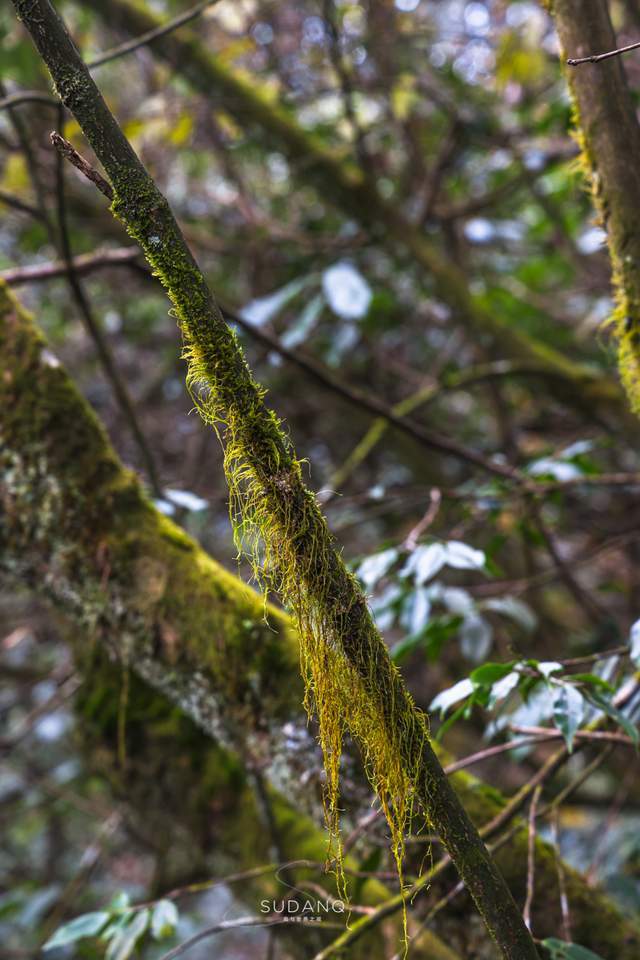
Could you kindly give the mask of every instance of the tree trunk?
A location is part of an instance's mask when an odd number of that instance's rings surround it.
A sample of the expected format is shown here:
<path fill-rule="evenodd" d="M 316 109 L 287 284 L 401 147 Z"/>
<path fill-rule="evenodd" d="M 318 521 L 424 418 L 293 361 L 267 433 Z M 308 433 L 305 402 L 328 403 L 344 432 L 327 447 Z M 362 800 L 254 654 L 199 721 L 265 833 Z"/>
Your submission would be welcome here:
<path fill-rule="evenodd" d="M 612 271 L 616 307 L 611 321 L 618 344 L 621 376 L 635 413 L 640 413 L 640 231 L 637 224 L 640 211 L 640 129 L 622 58 L 618 56 L 598 63 L 587 63 L 566 68 L 574 106 L 574 119 L 582 153 L 583 168 L 591 184 L 593 197 L 607 235 Z M 613 50 L 617 44 L 606 3 L 601 0 L 555 0 L 548 4 L 554 16 L 564 57 L 576 59 Z"/>

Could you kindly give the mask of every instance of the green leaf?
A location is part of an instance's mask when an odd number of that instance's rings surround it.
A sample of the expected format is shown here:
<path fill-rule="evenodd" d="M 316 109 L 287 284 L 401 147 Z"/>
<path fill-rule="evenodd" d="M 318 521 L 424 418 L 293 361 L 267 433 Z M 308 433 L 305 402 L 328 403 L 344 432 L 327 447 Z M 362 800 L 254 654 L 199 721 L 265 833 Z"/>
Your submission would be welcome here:
<path fill-rule="evenodd" d="M 144 934 L 149 923 L 150 913 L 149 909 L 143 909 L 133 915 L 133 920 L 123 929 L 118 931 L 110 943 L 105 954 L 105 960 L 128 960 L 136 946 L 137 942 Z"/>
<path fill-rule="evenodd" d="M 110 904 L 110 909 L 112 912 L 116 912 L 128 909 L 131 902 L 129 894 L 123 890 L 115 894 Z"/>
<path fill-rule="evenodd" d="M 474 688 L 471 679 L 463 679 L 451 687 L 440 692 L 433 700 L 430 705 L 430 710 L 440 710 L 442 715 L 447 711 L 449 707 L 472 694 Z"/>
<path fill-rule="evenodd" d="M 630 656 L 634 666 L 640 668 L 640 620 L 636 620 L 632 626 L 630 632 Z"/>
<path fill-rule="evenodd" d="M 485 601 L 480 605 L 482 610 L 489 610 L 498 613 L 511 619 L 528 632 L 533 632 L 537 625 L 537 618 L 535 614 L 527 604 L 516 598 L 510 596 L 492 598 Z"/>
<path fill-rule="evenodd" d="M 554 661 L 528 661 L 529 664 L 534 666 L 535 669 L 547 679 L 552 674 L 563 670 L 562 664 Z"/>
<path fill-rule="evenodd" d="M 637 727 L 620 711 L 609 701 L 602 695 L 595 691 L 584 691 L 585 698 L 616 722 L 620 727 L 629 736 L 637 750 L 639 744 L 639 735 Z"/>
<path fill-rule="evenodd" d="M 174 903 L 166 898 L 158 902 L 153 909 L 151 920 L 151 932 L 153 937 L 158 940 L 171 936 L 174 932 L 178 922 L 178 911 Z"/>
<path fill-rule="evenodd" d="M 570 678 L 573 683 L 577 682 L 594 686 L 603 691 L 609 693 L 615 693 L 614 688 L 606 681 L 602 678 L 592 673 L 578 673 L 576 674 L 572 674 Z"/>
<path fill-rule="evenodd" d="M 398 551 L 394 547 L 372 555 L 366 558 L 359 567 L 357 571 L 357 575 L 363 583 L 366 589 L 372 589 L 376 584 L 389 570 L 398 557 Z"/>
<path fill-rule="evenodd" d="M 568 684 L 563 684 L 558 690 L 554 700 L 553 707 L 554 720 L 564 737 L 568 750 L 572 751 L 575 734 L 579 728 L 584 716 L 584 699 L 581 693 L 574 687 Z"/>
<path fill-rule="evenodd" d="M 438 542 L 430 544 L 418 546 L 410 555 L 401 572 L 401 576 L 414 576 L 416 585 L 421 586 L 434 577 L 443 567 L 447 561 L 447 552 L 444 546 Z"/>
<path fill-rule="evenodd" d="M 488 662 L 473 670 L 469 677 L 474 684 L 483 685 L 492 685 L 507 675 L 512 672 L 514 661 L 504 664 Z"/>
<path fill-rule="evenodd" d="M 396 663 L 400 663 L 410 654 L 423 647 L 428 658 L 433 661 L 437 659 L 445 642 L 455 634 L 463 619 L 461 616 L 445 617 L 432 618 L 421 631 L 407 635 L 397 642 L 391 649 L 391 657 Z"/>
<path fill-rule="evenodd" d="M 436 741 L 440 742 L 449 728 L 453 726 L 460 718 L 466 716 L 467 702 L 465 701 L 445 720 L 443 722 L 439 728 L 436 735 Z"/>
<path fill-rule="evenodd" d="M 463 621 L 463 617 L 459 615 L 453 615 L 432 618 L 423 632 L 424 645 L 427 658 L 432 661 L 437 660 L 446 641 L 455 635 Z"/>
<path fill-rule="evenodd" d="M 448 541 L 445 547 L 446 552 L 445 557 L 445 561 L 447 565 L 456 569 L 475 569 L 480 570 L 485 568 L 486 560 L 484 551 L 473 548 L 467 544 L 459 541 Z"/>
<path fill-rule="evenodd" d="M 504 677 L 492 684 L 488 705 L 492 709 L 498 702 L 507 698 L 512 691 L 520 685 L 523 679 L 522 675 L 517 670 L 513 670 Z"/>
<path fill-rule="evenodd" d="M 98 935 L 110 918 L 110 913 L 103 911 L 99 911 L 80 915 L 70 922 L 58 928 L 43 946 L 42 950 L 48 950 L 70 944 L 84 938 L 93 937 Z"/>
<path fill-rule="evenodd" d="M 542 941 L 543 946 L 550 952 L 551 960 L 604 960 L 601 956 L 582 946 L 572 943 L 554 938 L 548 938 Z"/>

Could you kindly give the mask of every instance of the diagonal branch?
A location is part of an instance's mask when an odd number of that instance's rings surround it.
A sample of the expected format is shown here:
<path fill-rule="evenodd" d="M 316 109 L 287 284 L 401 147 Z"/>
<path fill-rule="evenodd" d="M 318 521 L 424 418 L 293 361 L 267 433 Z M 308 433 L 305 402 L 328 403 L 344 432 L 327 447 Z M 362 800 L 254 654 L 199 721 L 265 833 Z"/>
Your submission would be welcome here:
<path fill-rule="evenodd" d="M 640 42 L 633 43 L 601 54 L 588 56 L 575 59 L 573 58 L 567 58 L 566 63 L 571 66 L 576 66 L 587 63 L 597 63 L 623 54 L 636 49 L 640 48 Z"/>

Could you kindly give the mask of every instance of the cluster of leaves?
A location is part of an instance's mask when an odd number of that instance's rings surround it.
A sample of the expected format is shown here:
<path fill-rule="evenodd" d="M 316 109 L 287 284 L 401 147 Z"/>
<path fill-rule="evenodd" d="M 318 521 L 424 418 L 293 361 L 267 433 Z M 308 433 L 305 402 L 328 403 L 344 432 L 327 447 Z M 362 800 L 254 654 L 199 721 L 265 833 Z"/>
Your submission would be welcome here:
<path fill-rule="evenodd" d="M 493 733 L 510 725 L 518 725 L 524 719 L 538 723 L 551 719 L 562 734 L 570 752 L 579 729 L 605 716 L 624 732 L 637 748 L 639 744 L 638 729 L 627 714 L 614 704 L 615 686 L 601 674 L 611 671 L 612 662 L 605 655 L 596 667 L 600 672 L 568 673 L 561 662 L 527 659 L 498 663 L 487 662 L 472 671 L 470 675 L 437 695 L 430 706 L 444 717 L 452 706 L 456 708 L 446 719 L 439 731 L 439 736 L 460 718 L 469 718 L 474 707 L 478 706 L 499 713 L 492 720 L 488 731 Z M 640 620 L 631 628 L 629 656 L 634 667 L 640 668 Z M 619 682 L 626 678 L 621 672 Z"/>
<path fill-rule="evenodd" d="M 487 613 L 499 614 L 529 632 L 535 628 L 536 619 L 529 607 L 517 598 L 509 596 L 476 600 L 467 589 L 445 584 L 440 577 L 446 570 L 474 571 L 490 577 L 495 569 L 486 553 L 460 541 L 438 541 L 434 539 L 413 549 L 391 547 L 367 557 L 357 568 L 357 573 L 367 591 L 371 591 L 384 582 L 382 589 L 370 601 L 380 629 L 400 628 L 405 634 L 391 649 L 391 656 L 399 663 L 416 650 L 423 650 L 431 661 L 437 659 L 447 641 L 457 636 L 463 655 L 473 662 L 479 663 L 488 655 L 493 642 L 493 629 Z"/>
<path fill-rule="evenodd" d="M 115 897 L 107 909 L 83 914 L 58 928 L 44 945 L 43 950 L 47 951 L 71 945 L 81 940 L 97 938 L 106 945 L 104 960 L 127 960 L 147 937 L 157 941 L 173 936 L 178 922 L 178 911 L 173 901 L 163 899 L 150 906 L 138 907 L 131 905 L 128 895 L 122 892 Z"/>

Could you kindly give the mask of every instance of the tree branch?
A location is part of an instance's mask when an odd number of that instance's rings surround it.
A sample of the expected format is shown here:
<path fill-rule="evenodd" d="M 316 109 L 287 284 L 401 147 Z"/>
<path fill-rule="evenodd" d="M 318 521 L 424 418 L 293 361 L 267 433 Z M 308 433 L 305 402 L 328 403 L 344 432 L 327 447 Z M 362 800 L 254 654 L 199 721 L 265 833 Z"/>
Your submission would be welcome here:
<path fill-rule="evenodd" d="M 616 305 L 610 324 L 618 341 L 618 354 L 621 376 L 634 411 L 640 415 L 640 235 L 637 229 L 637 211 L 640 207 L 640 126 L 622 62 L 617 56 L 595 81 L 590 71 L 570 71 L 568 77 L 575 110 L 574 114 L 583 146 L 582 160 L 584 169 L 591 181 L 593 199 L 607 233 Z M 581 55 L 595 46 L 612 51 L 604 57 L 614 56 L 617 51 L 608 5 L 598 0 L 554 0 L 552 10 L 562 49 L 577 54 L 576 62 L 592 59 Z"/>
<path fill-rule="evenodd" d="M 640 42 L 633 43 L 601 54 L 588 56 L 575 59 L 573 58 L 567 58 L 566 63 L 571 66 L 576 66 L 587 63 L 597 63 L 620 55 L 633 50 L 640 48 Z"/>

